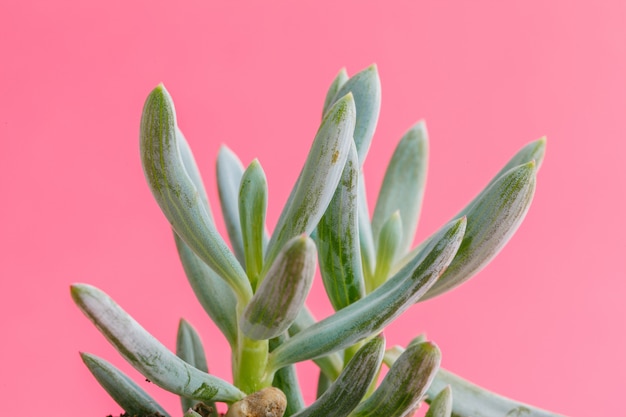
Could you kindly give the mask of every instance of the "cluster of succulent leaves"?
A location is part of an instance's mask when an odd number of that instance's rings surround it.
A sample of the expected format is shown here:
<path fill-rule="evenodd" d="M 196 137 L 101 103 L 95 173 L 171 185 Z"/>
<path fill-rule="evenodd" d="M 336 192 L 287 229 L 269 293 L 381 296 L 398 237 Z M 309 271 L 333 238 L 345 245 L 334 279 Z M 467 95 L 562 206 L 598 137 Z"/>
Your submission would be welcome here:
<path fill-rule="evenodd" d="M 141 156 L 146 179 L 159 205 L 171 225 L 180 259 L 193 291 L 232 349 L 233 384 L 209 374 L 204 351 L 198 333 L 184 319 L 179 322 L 176 355 L 166 348 L 102 291 L 84 283 L 71 286 L 73 300 L 128 362 L 153 383 L 180 396 L 185 417 L 201 415 L 191 408 L 201 402 L 212 407 L 216 401 L 232 404 L 270 385 L 279 388 L 287 397 L 285 416 L 407 416 L 425 401 L 429 403 L 428 417 L 556 416 L 488 392 L 440 368 L 440 352 L 436 344 L 418 337 L 405 348 L 394 346 L 386 349 L 383 329 L 413 304 L 449 291 L 473 276 L 497 254 L 523 220 L 533 197 L 537 173 L 545 152 L 545 138 L 524 146 L 460 213 L 417 247 L 412 248 L 424 192 L 428 151 L 427 132 L 423 122 L 416 123 L 400 140 L 390 161 L 370 220 L 362 168 L 376 127 L 380 106 L 380 81 L 374 65 L 350 77 L 342 69 L 331 85 L 324 104 L 322 120 L 305 163 L 271 236 L 266 231 L 267 184 L 263 169 L 256 159 L 246 169 L 234 153 L 222 146 L 217 161 L 217 181 L 222 212 L 232 250 L 217 231 L 205 189 L 189 145 L 177 125 L 173 101 L 162 84 L 148 95 L 143 111 L 140 133 Z M 83 362 L 117 403 L 130 415 L 170 415 L 132 380 L 102 358 L 84 352 Z M 304 305 L 318 265 L 325 288 L 335 313 L 317 322 Z M 311 359 L 320 367 L 317 401 L 305 406 L 293 364 Z M 383 380 L 376 385 L 381 366 L 389 367 Z"/>

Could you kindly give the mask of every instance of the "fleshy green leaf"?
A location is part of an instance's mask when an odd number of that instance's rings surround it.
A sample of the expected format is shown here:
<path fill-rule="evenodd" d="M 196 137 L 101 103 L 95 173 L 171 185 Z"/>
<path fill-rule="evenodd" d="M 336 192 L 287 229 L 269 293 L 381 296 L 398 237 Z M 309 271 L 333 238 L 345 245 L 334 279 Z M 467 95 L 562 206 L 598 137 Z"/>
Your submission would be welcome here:
<path fill-rule="evenodd" d="M 223 333 L 231 347 L 236 346 L 238 328 L 236 319 L 237 315 L 236 308 L 237 300 L 230 286 L 215 272 L 202 261 L 175 232 L 174 237 L 181 262 L 188 280 L 197 298 L 204 309 L 213 321 Z"/>
<path fill-rule="evenodd" d="M 387 219 L 397 210 L 399 210 L 403 228 L 403 236 L 398 250 L 401 256 L 408 252 L 413 242 L 418 222 L 422 204 L 426 180 L 428 157 L 428 138 L 425 123 L 421 120 L 405 134 L 397 145 L 386 171 L 377 201 L 372 220 L 373 238 L 377 240 Z"/>
<path fill-rule="evenodd" d="M 177 127 L 176 133 L 177 135 L 178 146 L 183 164 L 186 172 L 198 191 L 201 200 L 210 219 L 213 219 L 211 208 L 201 175 L 190 147 L 186 139 L 181 130 Z"/>
<path fill-rule="evenodd" d="M 337 92 L 334 99 L 336 101 L 342 97 L 349 93 L 353 93 L 356 109 L 356 123 L 354 131 L 354 139 L 359 157 L 360 165 L 363 165 L 375 131 L 380 111 L 381 97 L 381 89 L 380 80 L 376 65 L 374 64 L 356 74 L 348 79 Z"/>
<path fill-rule="evenodd" d="M 324 104 L 323 109 L 322 115 L 324 116 L 335 101 L 333 101 L 338 91 L 346 82 L 349 78 L 346 69 L 342 68 L 337 75 L 331 84 L 327 93 Z"/>
<path fill-rule="evenodd" d="M 383 337 L 375 337 L 358 350 L 354 356 L 348 363 L 342 373 L 314 403 L 294 416 L 301 417 L 314 417 L 318 416 L 331 417 L 345 417 L 358 405 L 376 376 L 381 365 L 385 343 Z"/>
<path fill-rule="evenodd" d="M 431 383 L 440 364 L 441 354 L 437 346 L 429 342 L 410 346 L 402 353 L 392 366 L 376 391 L 365 401 L 358 406 L 351 415 L 351 417 L 375 417 L 379 416 L 392 417 L 406 416 L 419 405 L 419 401 Z"/>
<path fill-rule="evenodd" d="M 318 378 L 318 380 L 316 392 L 316 398 L 320 398 L 323 393 L 326 392 L 332 383 L 332 382 L 325 373 L 321 372 L 320 371 Z M 280 370 L 284 369 L 286 368 L 280 368 L 282 369 Z M 294 365 L 289 365 L 292 366 Z"/>
<path fill-rule="evenodd" d="M 335 310 L 340 310 L 365 295 L 359 242 L 358 217 L 358 185 L 359 165 L 355 146 L 352 145 L 340 182 L 327 210 L 318 224 L 316 241 L 318 250 L 318 256 L 323 283 L 331 303 Z"/>
<path fill-rule="evenodd" d="M 121 371 L 105 360 L 89 353 L 81 353 L 81 357 L 83 361 L 98 382 L 107 392 L 116 403 L 122 407 L 127 414 L 132 415 L 149 415 L 157 413 L 166 417 L 170 415 L 140 387 Z"/>
<path fill-rule="evenodd" d="M 190 409 L 186 411 L 183 417 L 202 417 L 202 415 L 198 413 L 191 409 Z"/>
<path fill-rule="evenodd" d="M 452 392 L 450 386 L 448 385 L 430 402 L 428 411 L 424 417 L 451 417 L 452 407 Z"/>
<path fill-rule="evenodd" d="M 239 193 L 241 180 L 244 172 L 243 165 L 237 156 L 227 146 L 222 145 L 218 153 L 216 168 L 216 173 L 219 197 L 223 216 L 229 238 L 234 252 L 241 265 L 245 267 L 245 255 L 240 222 L 239 205 Z"/>
<path fill-rule="evenodd" d="M 265 227 L 265 218 L 267 206 L 267 198 L 268 192 L 265 174 L 259 162 L 255 159 L 248 167 L 242 176 L 239 194 L 239 212 L 245 259 L 246 271 L 253 288 L 255 288 L 258 275 L 261 273 L 263 263 L 264 245 L 266 244 Z"/>
<path fill-rule="evenodd" d="M 370 294 L 319 322 L 301 331 L 283 344 L 270 354 L 269 368 L 275 370 L 292 363 L 322 356 L 334 351 L 342 349 L 379 332 L 387 325 L 419 299 L 441 274 L 453 258 L 461 242 L 465 228 L 465 217 L 449 224 L 432 239 L 415 258 L 393 277 Z"/>
<path fill-rule="evenodd" d="M 326 210 L 334 194 L 342 174 L 352 141 L 356 113 L 353 96 L 348 93 L 333 105 L 323 120 L 315 138 L 306 161 L 298 179 L 279 218 L 277 225 L 268 245 L 264 266 L 264 272 L 268 270 L 284 244 L 289 240 L 302 234 L 310 235 Z"/>
<path fill-rule="evenodd" d="M 328 378 L 332 383 L 338 376 L 343 368 L 344 362 L 342 357 L 338 352 L 334 352 L 327 355 L 313 359 L 313 361 Z M 303 330 L 309 327 L 317 322 L 305 305 L 300 311 L 294 322 L 288 330 L 289 336 L 292 337 Z"/>
<path fill-rule="evenodd" d="M 358 213 L 359 239 L 362 262 L 362 268 L 365 282 L 370 282 L 374 272 L 376 251 L 371 226 L 368 207 L 365 183 L 365 178 L 362 170 L 359 177 L 358 192 Z"/>
<path fill-rule="evenodd" d="M 176 349 L 176 355 L 184 361 L 194 367 L 204 372 L 208 373 L 208 369 L 204 349 L 200 338 L 197 332 L 190 323 L 183 319 L 181 319 L 178 326 Z M 181 402 L 183 413 L 197 404 L 197 401 L 185 397 L 181 397 Z"/>
<path fill-rule="evenodd" d="M 442 276 L 430 289 L 421 300 L 429 299 L 446 292 L 468 280 L 478 272 L 491 261 L 510 239 L 523 220 L 530 206 L 535 189 L 536 179 L 535 163 L 532 161 L 508 171 L 492 184 L 486 192 L 482 193 L 477 201 L 473 201 L 463 213 L 467 218 L 467 228 L 463 242 L 455 258 Z"/>
<path fill-rule="evenodd" d="M 315 245 L 309 236 L 302 235 L 287 242 L 275 261 L 244 311 L 240 324 L 241 329 L 248 337 L 258 340 L 270 339 L 279 335 L 286 331 L 295 320 L 305 301 L 312 284 L 315 273 L 316 261 L 316 250 Z"/>
<path fill-rule="evenodd" d="M 140 139 L 140 150 L 145 176 L 154 196 L 166 217 L 176 232 L 200 258 L 230 284 L 240 299 L 247 301 L 252 292 L 244 271 L 215 228 L 212 220 L 199 196 L 199 192 L 187 172 L 182 159 L 177 138 L 175 110 L 170 96 L 163 85 L 159 85 L 151 92 L 146 100 L 141 118 Z"/>
<path fill-rule="evenodd" d="M 75 303 L 128 362 L 152 382 L 161 387 L 176 394 L 201 401 L 218 401 L 233 402 L 245 397 L 239 389 L 220 379 L 199 370 L 189 365 L 170 351 L 142 327 L 104 292 L 92 286 L 84 284 L 74 284 L 71 288 L 71 294 Z"/>
<path fill-rule="evenodd" d="M 389 276 L 390 270 L 397 255 L 403 234 L 403 225 L 399 211 L 395 211 L 385 223 L 378 237 L 377 247 L 376 268 L 371 280 L 367 282 L 369 293 L 386 281 Z"/>
<path fill-rule="evenodd" d="M 452 415 L 456 417 L 491 417 L 495 416 L 514 417 L 564 417 L 561 415 L 553 413 L 497 395 L 457 376 L 450 372 L 443 369 L 440 369 L 428 391 L 428 398 L 435 398 L 447 385 L 451 387 L 454 394 L 454 398 L 452 404 Z"/>
<path fill-rule="evenodd" d="M 287 406 L 283 417 L 289 417 L 303 409 L 305 406 L 304 400 L 301 392 L 296 370 L 295 365 L 291 365 L 282 368 L 275 373 L 272 385 L 273 386 L 281 390 L 285 395 L 287 399 Z M 286 339 L 286 336 L 282 335 L 277 338 L 269 340 L 269 347 L 271 351 Z"/>

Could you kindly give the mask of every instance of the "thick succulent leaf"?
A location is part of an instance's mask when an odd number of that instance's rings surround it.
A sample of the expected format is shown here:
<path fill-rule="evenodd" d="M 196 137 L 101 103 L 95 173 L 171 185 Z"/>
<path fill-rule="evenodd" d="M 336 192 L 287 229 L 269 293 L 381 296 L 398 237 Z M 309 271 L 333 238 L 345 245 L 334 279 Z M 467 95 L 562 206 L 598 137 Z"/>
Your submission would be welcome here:
<path fill-rule="evenodd" d="M 239 193 L 241 180 L 244 172 L 243 165 L 235 153 L 230 150 L 227 146 L 222 145 L 218 153 L 216 168 L 216 174 L 220 203 L 223 216 L 229 238 L 234 252 L 241 265 L 245 265 L 245 255 L 240 222 L 239 205 Z"/>
<path fill-rule="evenodd" d="M 317 386 L 316 391 L 316 398 L 320 398 L 322 394 L 324 394 L 330 386 L 332 382 L 325 373 L 321 372 L 320 371 L 318 378 Z M 282 369 L 280 370 L 284 369 L 286 368 L 280 368 Z M 294 365 L 289 365 L 292 366 Z"/>
<path fill-rule="evenodd" d="M 276 349 L 270 356 L 269 368 L 275 370 L 292 363 L 322 356 L 337 350 L 343 349 L 379 332 L 425 293 L 446 268 L 456 253 L 463 237 L 466 220 L 462 218 L 449 224 L 436 235 L 414 259 L 393 277 L 370 294 L 327 318 L 301 331 Z"/>
<path fill-rule="evenodd" d="M 239 194 L 239 213 L 245 258 L 246 272 L 253 288 L 255 288 L 258 276 L 261 272 L 263 264 L 264 245 L 266 244 L 265 221 L 268 193 L 266 176 L 259 162 L 255 159 L 248 167 L 242 176 Z"/>
<path fill-rule="evenodd" d="M 429 398 L 435 398 L 446 386 L 450 386 L 454 394 L 452 405 L 452 415 L 456 417 L 492 417 L 496 416 L 509 417 L 564 417 L 560 415 L 509 399 L 486 390 L 443 369 L 440 369 L 435 378 L 427 393 Z"/>
<path fill-rule="evenodd" d="M 391 367 L 402 353 L 403 353 L 405 349 L 400 346 L 396 345 L 386 350 L 383 360 L 384 364 L 389 367 Z"/>
<path fill-rule="evenodd" d="M 433 380 L 441 361 L 441 354 L 437 346 L 430 342 L 426 342 L 408 347 L 398 358 L 390 369 L 378 388 L 369 398 L 358 406 L 350 416 L 355 417 L 375 417 L 379 416 L 392 417 L 406 416 L 419 405 L 420 400 Z"/>
<path fill-rule="evenodd" d="M 364 173 L 362 170 L 359 177 L 358 190 L 358 214 L 359 236 L 359 241 L 362 260 L 362 266 L 365 282 L 370 281 L 374 272 L 376 251 L 371 226 L 366 191 Z"/>
<path fill-rule="evenodd" d="M 146 179 L 158 204 L 176 232 L 198 256 L 230 284 L 241 299 L 245 301 L 251 296 L 251 289 L 243 269 L 215 228 L 196 187 L 185 169 L 179 148 L 176 131 L 176 118 L 173 103 L 169 94 L 163 85 L 159 85 L 151 92 L 146 100 L 141 118 L 140 143 L 142 162 Z"/>
<path fill-rule="evenodd" d="M 426 180 L 428 157 L 428 138 L 425 123 L 421 121 L 415 125 L 402 137 L 395 150 L 386 171 L 376 204 L 372 220 L 373 238 L 378 240 L 383 227 L 388 218 L 397 210 L 399 210 L 403 226 L 403 234 L 399 249 L 400 256 L 406 254 L 412 245 L 418 222 L 422 204 Z"/>
<path fill-rule="evenodd" d="M 197 298 L 204 309 L 225 336 L 231 347 L 236 345 L 238 329 L 237 326 L 237 314 L 236 310 L 237 300 L 230 286 L 214 271 L 203 262 L 175 232 L 174 237 L 179 256 L 188 280 Z"/>
<path fill-rule="evenodd" d="M 334 103 L 334 99 L 339 89 L 345 84 L 349 77 L 345 68 L 342 68 L 337 75 L 331 84 L 327 93 L 324 103 L 322 115 L 324 116 L 330 108 Z"/>
<path fill-rule="evenodd" d="M 181 130 L 177 126 L 176 131 L 178 146 L 183 164 L 186 172 L 198 191 L 201 200 L 210 219 L 213 219 L 211 208 L 201 175 L 190 147 L 186 139 Z"/>
<path fill-rule="evenodd" d="M 316 241 L 321 274 L 325 288 L 331 303 L 335 310 L 339 310 L 351 304 L 365 295 L 362 271 L 358 224 L 358 185 L 359 165 L 355 146 L 352 145 L 340 182 L 327 210 L 318 224 Z"/>
<path fill-rule="evenodd" d="M 243 398 L 244 394 L 238 389 L 225 381 L 201 371 L 183 361 L 170 351 L 140 325 L 105 293 L 95 287 L 84 284 L 74 284 L 71 288 L 71 294 L 75 303 L 128 362 L 152 382 L 161 387 L 176 394 L 204 402 L 213 401 L 233 402 Z"/>
<path fill-rule="evenodd" d="M 310 235 L 326 210 L 334 194 L 342 174 L 352 141 L 356 113 L 353 96 L 349 93 L 333 105 L 324 119 L 316 135 L 304 166 L 285 206 L 279 218 L 277 225 L 268 245 L 263 272 L 267 271 L 283 246 L 287 241 L 302 234 Z"/>
<path fill-rule="evenodd" d="M 162 416 L 169 417 L 168 413 L 141 388 L 133 381 L 121 371 L 105 360 L 89 353 L 81 353 L 82 360 L 99 383 L 107 392 L 116 403 L 122 407 L 127 414 L 132 415 L 149 415 L 157 413 Z"/>
<path fill-rule="evenodd" d="M 312 284 L 315 273 L 316 261 L 316 250 L 314 242 L 307 236 L 303 235 L 290 240 L 281 251 L 254 295 L 245 309 L 239 326 L 247 337 L 258 340 L 263 340 L 275 337 L 287 331 L 296 318 L 305 301 Z"/>
<path fill-rule="evenodd" d="M 399 211 L 395 211 L 386 221 L 378 237 L 377 247 L 376 266 L 375 271 L 370 281 L 367 282 L 368 286 L 368 292 L 370 292 L 378 287 L 387 280 L 394 261 L 398 254 L 403 234 L 403 224 Z"/>
<path fill-rule="evenodd" d="M 451 387 L 448 385 L 433 399 L 430 402 L 428 410 L 425 417 L 451 417 L 452 409 L 452 394 Z"/>
<path fill-rule="evenodd" d="M 208 368 L 204 350 L 201 340 L 197 332 L 190 323 L 183 319 L 180 319 L 177 334 L 176 351 L 176 355 L 187 363 L 204 372 L 208 373 Z M 184 412 L 193 406 L 199 402 L 185 397 L 181 397 L 182 412 Z M 213 406 L 213 402 L 209 405 Z"/>
<path fill-rule="evenodd" d="M 380 80 L 376 65 L 374 64 L 356 74 L 348 79 L 337 92 L 334 100 L 336 101 L 348 93 L 353 93 L 356 107 L 356 125 L 354 131 L 354 139 L 359 157 L 361 167 L 364 162 L 371 143 L 378 120 L 381 102 L 381 89 Z"/>
<path fill-rule="evenodd" d="M 293 364 L 282 368 L 275 373 L 272 385 L 273 386 L 281 390 L 285 395 L 287 399 L 287 406 L 283 417 L 289 417 L 303 409 L 305 405 L 297 375 L 296 368 Z M 269 347 L 271 351 L 286 339 L 287 336 L 283 335 L 269 341 Z"/>
<path fill-rule="evenodd" d="M 301 417 L 315 417 L 319 416 L 330 417 L 345 417 L 358 405 L 376 376 L 381 365 L 385 344 L 383 337 L 375 337 L 358 350 L 337 379 L 317 400 L 308 407 L 294 416 Z"/>
<path fill-rule="evenodd" d="M 183 416 L 184 417 L 202 417 L 202 415 L 191 409 L 188 409 Z"/>
<path fill-rule="evenodd" d="M 343 367 L 344 362 L 342 356 L 337 351 L 324 356 L 312 360 L 320 369 L 325 376 L 332 382 L 338 377 Z M 309 327 L 317 322 L 305 305 L 300 311 L 294 322 L 288 330 L 289 336 L 292 337 L 301 331 Z"/>
<path fill-rule="evenodd" d="M 455 258 L 441 278 L 434 284 L 421 300 L 429 299 L 446 292 L 468 280 L 478 272 L 491 261 L 510 239 L 523 220 L 530 206 L 534 193 L 536 181 L 536 174 L 535 163 L 532 161 L 508 171 L 492 184 L 486 192 L 482 193 L 478 200 L 471 203 L 468 209 L 462 212 L 467 218 L 467 228 L 463 242 Z"/>

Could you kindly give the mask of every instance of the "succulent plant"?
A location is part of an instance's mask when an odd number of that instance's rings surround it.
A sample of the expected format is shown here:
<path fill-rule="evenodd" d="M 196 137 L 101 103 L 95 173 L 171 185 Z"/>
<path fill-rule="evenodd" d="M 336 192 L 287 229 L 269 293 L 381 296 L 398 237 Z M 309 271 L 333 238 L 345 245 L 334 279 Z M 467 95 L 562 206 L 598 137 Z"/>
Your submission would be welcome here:
<path fill-rule="evenodd" d="M 342 69 L 332 83 L 325 100 L 322 120 L 304 165 L 271 235 L 266 231 L 267 183 L 263 169 L 256 159 L 245 169 L 235 154 L 222 146 L 217 161 L 217 180 L 221 207 L 232 250 L 217 231 L 203 183 L 188 143 L 178 127 L 173 102 L 163 84 L 156 87 L 145 101 L 140 130 L 140 147 L 145 176 L 155 198 L 172 227 L 181 263 L 199 302 L 223 334 L 232 351 L 232 384 L 209 373 L 203 347 L 197 331 L 185 320 L 180 320 L 175 353 L 171 352 L 102 291 L 85 283 L 71 286 L 73 300 L 123 357 L 152 383 L 180 396 L 184 417 L 216 415 L 215 401 L 228 404 L 228 416 L 352 416 L 410 416 L 424 401 L 430 404 L 427 416 L 497 417 L 514 416 L 536 417 L 557 415 L 501 397 L 463 380 L 440 367 L 441 352 L 434 343 L 418 336 L 405 348 L 394 346 L 386 349 L 382 329 L 417 302 L 443 294 L 469 279 L 484 267 L 508 241 L 527 213 L 535 190 L 536 175 L 545 154 L 545 138 L 524 146 L 457 216 L 416 247 L 412 247 L 424 192 L 428 147 L 425 122 L 418 122 L 401 138 L 387 168 L 371 221 L 366 197 L 362 167 L 375 130 L 380 107 L 380 81 L 374 65 L 350 77 Z M 167 412 L 126 375 L 101 358 L 83 352 L 82 359 L 94 376 L 129 416 L 168 416 Z M 335 313 L 317 322 L 304 304 L 318 266 L 323 283 Z M 305 406 L 293 364 L 312 359 L 320 369 L 317 400 Z M 389 367 L 380 384 L 376 383 L 382 366 Z"/>

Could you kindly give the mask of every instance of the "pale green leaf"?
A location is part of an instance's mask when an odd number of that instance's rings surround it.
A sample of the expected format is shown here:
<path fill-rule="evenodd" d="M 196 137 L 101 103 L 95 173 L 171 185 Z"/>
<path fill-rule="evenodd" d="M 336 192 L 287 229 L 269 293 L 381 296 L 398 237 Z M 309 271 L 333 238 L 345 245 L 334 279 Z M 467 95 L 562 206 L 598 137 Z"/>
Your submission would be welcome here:
<path fill-rule="evenodd" d="M 145 176 L 155 198 L 167 218 L 176 232 L 202 260 L 206 263 L 232 286 L 239 298 L 245 301 L 251 296 L 251 290 L 245 272 L 217 231 L 197 188 L 185 168 L 177 140 L 175 110 L 170 96 L 163 85 L 159 85 L 151 92 L 146 100 L 141 118 L 140 139 L 140 150 Z"/>
<path fill-rule="evenodd" d="M 452 409 L 452 394 L 451 387 L 448 385 L 434 398 L 430 402 L 428 410 L 425 417 L 451 417 Z"/>
<path fill-rule="evenodd" d="M 401 354 L 390 369 L 378 388 L 369 398 L 358 406 L 351 415 L 351 417 L 376 417 L 380 416 L 391 417 L 399 417 L 407 415 L 418 406 L 420 400 L 435 376 L 441 360 L 441 354 L 437 346 L 430 342 L 427 342 L 410 346 Z"/>
<path fill-rule="evenodd" d="M 201 417 L 203 416 L 192 409 L 188 409 L 183 416 L 184 417 Z"/>
<path fill-rule="evenodd" d="M 314 403 L 294 416 L 301 417 L 345 417 L 358 405 L 376 376 L 381 365 L 385 344 L 384 337 L 375 337 L 358 350 L 337 379 L 328 388 Z"/>
<path fill-rule="evenodd" d="M 428 137 L 425 123 L 421 121 L 415 125 L 402 137 L 395 150 L 386 171 L 376 204 L 372 220 L 373 238 L 377 240 L 387 219 L 397 210 L 399 210 L 403 228 L 403 234 L 398 253 L 402 256 L 407 253 L 411 248 L 417 227 L 423 199 L 426 179 L 428 159 Z"/>
<path fill-rule="evenodd" d="M 245 309 L 239 325 L 246 336 L 256 340 L 263 340 L 273 338 L 287 331 L 296 318 L 305 301 L 312 284 L 315 273 L 316 263 L 316 250 L 314 242 L 307 236 L 303 235 L 294 238 L 287 242 L 263 280 L 249 303 Z"/>
<path fill-rule="evenodd" d="M 454 396 L 452 403 L 452 415 L 456 417 L 492 417 L 496 416 L 509 417 L 563 417 L 562 415 L 539 409 L 535 407 L 509 399 L 491 392 L 457 376 L 450 372 L 443 369 L 440 369 L 428 391 L 428 398 L 434 398 L 447 386 L 451 386 Z"/>
<path fill-rule="evenodd" d="M 173 393 L 190 398 L 205 402 L 214 401 L 234 402 L 244 397 L 243 393 L 238 389 L 225 381 L 201 371 L 183 361 L 170 351 L 140 325 L 105 293 L 95 287 L 84 284 L 74 284 L 71 288 L 71 294 L 75 303 L 128 362 L 153 383 Z"/>
<path fill-rule="evenodd" d="M 179 256 L 187 278 L 195 294 L 201 305 L 208 314 L 212 320 L 223 333 L 231 347 L 236 346 L 238 328 L 236 319 L 237 315 L 236 308 L 237 300 L 230 286 L 215 272 L 202 261 L 175 232 L 174 237 Z"/>
<path fill-rule="evenodd" d="M 320 372 L 318 378 L 317 386 L 316 391 L 316 399 L 320 397 L 329 387 L 332 383 L 332 382 L 324 372 Z M 281 368 L 281 370 L 287 368 L 286 366 L 285 368 Z M 291 365 L 289 366 L 293 366 L 295 365 Z"/>
<path fill-rule="evenodd" d="M 168 413 L 140 387 L 126 375 L 121 371 L 105 360 L 89 353 L 81 353 L 82 360 L 101 386 L 104 388 L 114 401 L 123 408 L 126 413 L 130 415 L 149 415 L 157 413 L 165 417 L 169 417 Z"/>
<path fill-rule="evenodd" d="M 358 191 L 358 214 L 359 236 L 359 240 L 362 262 L 362 268 L 365 282 L 370 282 L 374 272 L 376 251 L 370 220 L 365 183 L 365 179 L 362 169 L 359 176 Z"/>
<path fill-rule="evenodd" d="M 387 325 L 419 299 L 441 274 L 453 258 L 461 242 L 465 228 L 465 217 L 449 224 L 436 235 L 412 261 L 393 277 L 370 294 L 319 322 L 312 325 L 295 335 L 270 354 L 269 369 L 277 370 L 286 365 L 321 356 L 342 349 L 379 332 Z"/>
<path fill-rule="evenodd" d="M 242 176 L 239 194 L 239 213 L 245 258 L 246 272 L 253 288 L 256 288 L 257 279 L 262 269 L 263 263 L 264 245 L 266 244 L 265 219 L 267 207 L 267 201 L 268 193 L 266 176 L 259 162 L 255 159 L 248 167 Z"/>
<path fill-rule="evenodd" d="M 385 223 L 378 237 L 377 247 L 376 266 L 375 271 L 370 281 L 367 282 L 368 286 L 368 292 L 372 291 L 378 287 L 387 280 L 394 261 L 398 254 L 403 234 L 403 224 L 399 211 L 395 211 Z"/>
<path fill-rule="evenodd" d="M 241 180 L 244 172 L 243 165 L 235 153 L 230 150 L 226 145 L 222 145 L 219 150 L 216 165 L 216 174 L 219 198 L 222 212 L 228 235 L 234 252 L 241 265 L 245 267 L 245 256 L 238 204 L 239 204 L 239 193 Z"/>
<path fill-rule="evenodd" d="M 327 355 L 313 359 L 313 361 L 328 378 L 332 382 L 338 377 L 344 365 L 342 356 L 338 352 L 334 352 Z M 300 311 L 294 322 L 288 330 L 289 336 L 292 337 L 303 330 L 309 327 L 317 322 L 305 305 Z"/>
<path fill-rule="evenodd" d="M 536 181 L 536 174 L 535 163 L 532 161 L 512 169 L 503 174 L 475 201 L 471 203 L 468 209 L 461 213 L 467 217 L 467 228 L 463 242 L 455 258 L 441 278 L 434 284 L 422 299 L 423 300 L 437 296 L 454 288 L 471 278 L 492 260 L 510 239 L 523 220 L 530 206 L 534 193 Z"/>
<path fill-rule="evenodd" d="M 330 108 L 334 103 L 334 99 L 338 91 L 346 82 L 349 78 L 346 69 L 342 68 L 334 79 L 330 86 L 325 99 L 322 115 L 324 116 Z"/>
<path fill-rule="evenodd" d="M 186 172 L 198 191 L 201 200 L 210 219 L 213 219 L 211 208 L 201 175 L 190 147 L 186 139 L 181 130 L 177 127 L 176 133 L 177 135 L 178 146 L 183 164 Z"/>
<path fill-rule="evenodd" d="M 359 157 L 361 167 L 364 162 L 371 143 L 378 120 L 381 102 L 381 89 L 380 80 L 376 65 L 373 64 L 348 79 L 337 92 L 334 99 L 334 102 L 349 93 L 353 93 L 356 109 L 356 123 L 354 131 L 354 139 Z"/>
<path fill-rule="evenodd" d="M 335 103 L 324 118 L 316 135 L 304 166 L 283 210 L 268 245 L 264 266 L 264 273 L 268 270 L 284 244 L 289 240 L 302 234 L 310 235 L 314 230 L 329 204 L 339 183 L 352 141 L 355 119 L 355 109 L 352 95 L 348 94 Z"/>
<path fill-rule="evenodd" d="M 272 385 L 273 386 L 281 390 L 285 395 L 287 399 L 287 406 L 283 417 L 289 417 L 303 409 L 305 406 L 304 400 L 300 388 L 300 384 L 298 379 L 295 365 L 291 365 L 282 368 L 275 373 Z M 284 341 L 288 336 L 282 335 L 277 338 L 269 340 L 269 348 L 271 352 L 274 349 Z"/>
<path fill-rule="evenodd" d="M 201 340 L 197 332 L 190 323 L 183 319 L 180 319 L 178 329 L 176 343 L 176 355 L 187 363 L 204 372 L 208 373 L 208 368 L 204 350 Z M 183 412 L 184 412 L 199 402 L 185 397 L 181 397 L 181 403 Z M 212 403 L 208 405 L 214 405 Z"/>
<path fill-rule="evenodd" d="M 340 182 L 327 210 L 318 224 L 316 241 L 321 274 L 326 292 L 334 309 L 339 311 L 365 295 L 359 242 L 358 211 L 358 185 L 359 165 L 355 146 L 352 145 Z"/>

